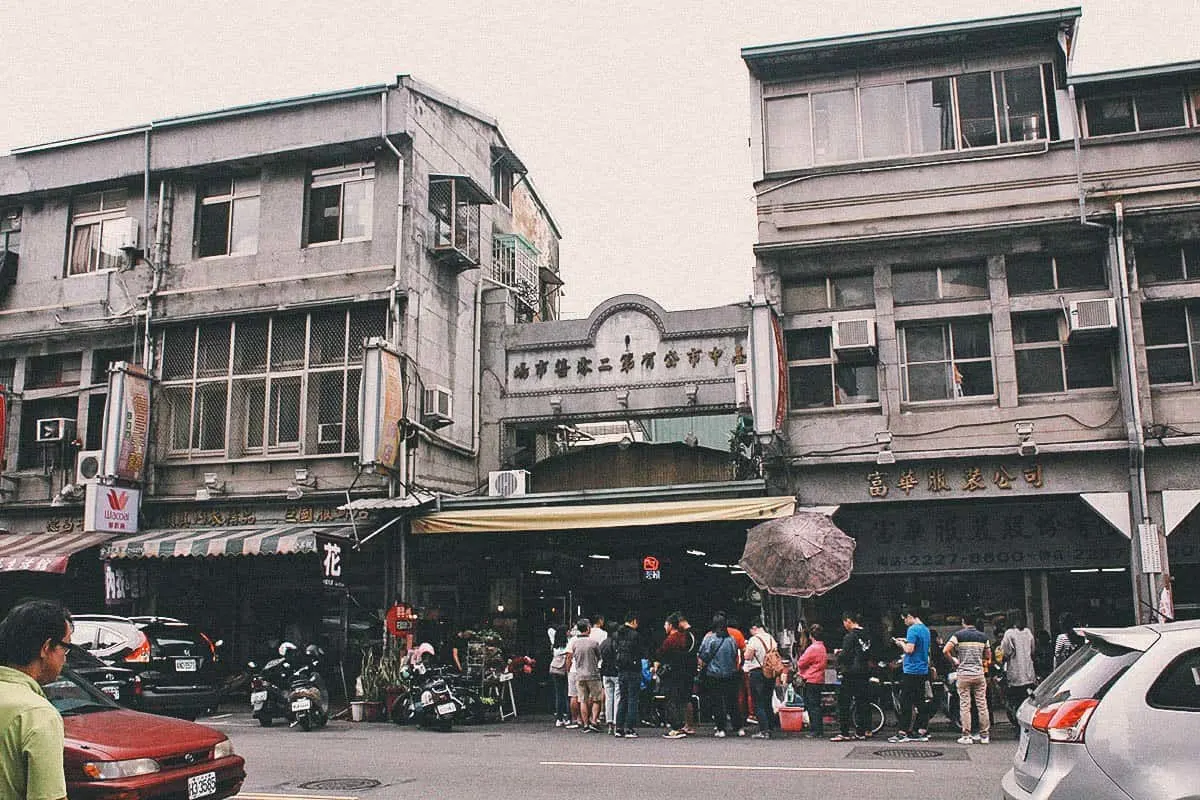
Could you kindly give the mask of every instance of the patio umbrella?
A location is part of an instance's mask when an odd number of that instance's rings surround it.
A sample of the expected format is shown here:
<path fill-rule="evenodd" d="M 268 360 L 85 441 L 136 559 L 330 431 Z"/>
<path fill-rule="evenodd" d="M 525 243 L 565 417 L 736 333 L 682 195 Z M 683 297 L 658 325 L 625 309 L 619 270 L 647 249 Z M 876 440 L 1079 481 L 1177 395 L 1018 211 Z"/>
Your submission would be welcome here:
<path fill-rule="evenodd" d="M 855 541 L 834 524 L 827 515 L 814 512 L 797 512 L 791 516 L 775 519 L 756 525 L 748 531 L 746 544 L 739 564 L 759 588 L 774 594 L 807 598 L 823 594 L 847 580 L 852 572 Z"/>

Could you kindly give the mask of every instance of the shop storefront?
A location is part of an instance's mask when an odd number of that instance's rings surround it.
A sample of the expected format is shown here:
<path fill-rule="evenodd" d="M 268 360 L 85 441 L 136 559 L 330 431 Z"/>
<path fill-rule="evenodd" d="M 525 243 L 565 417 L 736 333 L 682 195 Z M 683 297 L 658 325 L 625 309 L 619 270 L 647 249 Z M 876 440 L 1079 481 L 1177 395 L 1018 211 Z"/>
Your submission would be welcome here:
<path fill-rule="evenodd" d="M 791 514 L 795 507 L 794 497 L 764 497 L 762 481 L 746 481 L 717 485 L 682 486 L 660 491 L 612 490 L 555 493 L 525 500 L 479 499 L 443 503 L 443 510 L 412 520 L 411 553 L 419 567 L 412 593 L 425 621 L 427 636 L 436 638 L 440 620 L 447 631 L 456 626 L 496 628 L 526 653 L 542 651 L 547 627 L 561 627 L 582 616 L 602 615 L 619 623 L 628 610 L 637 610 L 656 634 L 664 616 L 681 609 L 699 622 L 719 608 L 748 618 L 758 604 L 752 586 L 737 566 L 748 528 L 766 519 Z"/>
<path fill-rule="evenodd" d="M 351 643 L 349 631 L 355 608 L 369 609 L 368 616 L 384 606 L 380 595 L 386 559 L 378 550 L 355 551 L 356 538 L 369 532 L 364 515 L 340 511 L 334 506 L 267 506 L 231 505 L 201 509 L 194 506 L 150 509 L 143 515 L 151 525 L 135 535 L 112 539 L 100 549 L 107 577 L 103 599 L 111 613 L 164 615 L 184 619 L 226 642 L 230 657 L 239 662 L 260 656 L 284 639 L 299 643 L 318 642 L 336 659 L 343 657 Z M 325 541 L 339 542 L 337 569 L 346 587 L 330 591 L 325 585 L 327 571 Z M 378 636 L 377 626 L 370 626 L 369 636 Z"/>
<path fill-rule="evenodd" d="M 21 598 L 35 596 L 60 598 L 71 609 L 80 611 L 93 609 L 99 597 L 103 596 L 103 573 L 98 556 L 100 546 L 112 537 L 107 534 L 83 532 L 83 518 L 57 514 L 49 516 L 27 516 L 4 519 L 0 533 L 0 615 Z"/>

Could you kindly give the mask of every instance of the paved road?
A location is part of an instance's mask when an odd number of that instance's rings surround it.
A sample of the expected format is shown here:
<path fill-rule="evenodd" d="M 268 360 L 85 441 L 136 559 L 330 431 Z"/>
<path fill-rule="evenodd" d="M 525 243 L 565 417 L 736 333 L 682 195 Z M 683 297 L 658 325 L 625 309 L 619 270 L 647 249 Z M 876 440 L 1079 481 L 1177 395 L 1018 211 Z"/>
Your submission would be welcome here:
<path fill-rule="evenodd" d="M 865 799 L 996 798 L 999 780 L 1010 761 L 1014 745 L 1003 726 L 991 745 L 958 746 L 951 731 L 939 732 L 930 744 L 889 745 L 881 739 L 847 745 L 793 737 L 767 741 L 712 738 L 709 734 L 673 742 L 649 733 L 634 741 L 553 728 L 544 718 L 434 732 L 382 723 L 352 723 L 335 719 L 325 730 L 307 733 L 285 727 L 262 729 L 245 714 L 232 714 L 201 720 L 225 731 L 248 763 L 242 800 L 279 800 L 302 797 L 312 800 L 383 800 L 387 798 L 479 798 L 483 800 L 561 800 L 578 798 L 768 800 L 775 798 Z M 937 757 L 903 758 L 886 750 L 915 754 L 940 753 Z M 359 779 L 371 784 L 354 786 Z"/>

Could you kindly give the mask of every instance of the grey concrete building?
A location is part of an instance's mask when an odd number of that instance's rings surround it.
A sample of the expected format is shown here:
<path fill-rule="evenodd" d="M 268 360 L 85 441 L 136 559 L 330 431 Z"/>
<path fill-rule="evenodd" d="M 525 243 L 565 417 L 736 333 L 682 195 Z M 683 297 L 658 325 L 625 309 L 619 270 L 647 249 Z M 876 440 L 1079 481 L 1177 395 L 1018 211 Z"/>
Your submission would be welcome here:
<path fill-rule="evenodd" d="M 1200 535 L 1197 448 L 1200 443 L 1200 374 L 1196 315 L 1200 306 L 1200 161 L 1200 62 L 1093 75 L 1075 74 L 1070 60 L 1081 11 L 1069 9 L 742 49 L 751 80 L 758 232 L 756 248 L 756 324 L 780 323 L 783 359 L 755 350 L 756 424 L 771 479 L 786 483 L 802 503 L 840 506 L 834 519 L 858 540 L 855 577 L 834 595 L 829 607 L 872 600 L 886 612 L 914 599 L 929 607 L 924 619 L 944 623 L 966 607 L 1027 612 L 1040 629 L 1065 609 L 1092 623 L 1128 623 L 1155 608 L 1164 569 L 1176 572 L 1178 601 L 1196 601 Z M 787 388 L 778 419 L 768 401 L 779 387 Z"/>
<path fill-rule="evenodd" d="M 0 367 L 8 434 L 0 437 L 0 564 L 5 570 L 3 602 L 28 591 L 53 591 L 80 609 L 97 610 L 107 600 L 117 611 L 171 609 L 242 645 L 291 623 L 330 615 L 311 588 L 321 581 L 314 534 L 365 535 L 368 513 L 341 508 L 350 499 L 403 499 L 417 487 L 456 494 L 480 485 L 480 344 L 484 301 L 511 323 L 558 317 L 558 229 L 495 120 L 403 74 L 391 83 L 162 120 L 93 136 L 21 148 L 1 159 Z M 81 535 L 85 484 L 97 480 L 76 470 L 102 446 L 110 363 L 140 364 L 154 379 L 139 533 L 121 537 Z M 403 356 L 405 452 L 393 476 L 359 470 L 359 396 L 365 338 L 380 337 Z M 379 606 L 394 583 L 393 539 L 381 535 L 371 549 L 349 556 L 352 579 Z M 248 556 L 228 559 L 158 557 L 215 554 Z M 101 573 L 96 548 L 102 544 L 109 572 Z"/>

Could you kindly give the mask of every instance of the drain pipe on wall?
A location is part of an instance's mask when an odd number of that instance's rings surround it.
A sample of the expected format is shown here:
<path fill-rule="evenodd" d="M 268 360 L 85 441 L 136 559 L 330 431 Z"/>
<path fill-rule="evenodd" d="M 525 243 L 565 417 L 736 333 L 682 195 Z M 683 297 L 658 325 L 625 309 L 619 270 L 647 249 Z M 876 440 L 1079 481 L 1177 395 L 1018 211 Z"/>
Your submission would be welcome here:
<path fill-rule="evenodd" d="M 1124 204 L 1119 200 L 1113 204 L 1115 219 L 1114 235 L 1116 247 L 1121 329 L 1121 346 L 1130 403 L 1127 421 L 1129 436 L 1129 466 L 1133 519 L 1137 524 L 1136 529 L 1131 529 L 1131 541 L 1134 557 L 1131 561 L 1131 569 L 1135 561 L 1140 568 L 1132 577 L 1135 594 L 1135 619 L 1140 622 L 1152 622 L 1157 594 L 1157 569 L 1151 573 L 1142 562 L 1142 552 L 1159 550 L 1161 565 L 1150 565 L 1166 570 L 1166 551 L 1157 528 L 1151 524 L 1145 462 L 1146 446 L 1135 360 L 1135 353 L 1132 329 L 1132 307 L 1124 237 Z M 1148 546 L 1141 540 L 1148 535 L 1158 540 Z M 1144 590 L 1146 595 L 1140 595 L 1139 589 Z"/>
<path fill-rule="evenodd" d="M 1144 534 L 1159 535 L 1150 525 L 1149 506 L 1145 462 L 1145 443 L 1132 330 L 1132 311 L 1124 236 L 1124 204 L 1118 199 L 1113 203 L 1114 226 L 1089 221 L 1087 217 L 1081 151 L 1081 128 L 1074 86 L 1068 84 L 1068 95 L 1072 116 L 1078 202 L 1080 226 L 1105 230 L 1109 238 L 1114 257 L 1111 273 L 1114 278 L 1120 341 L 1120 359 L 1124 383 L 1122 394 L 1128 398 L 1125 410 L 1125 419 L 1128 441 L 1131 512 L 1130 517 L 1130 575 L 1135 623 L 1149 622 L 1156 597 L 1154 576 L 1143 572 L 1141 539 Z"/>

